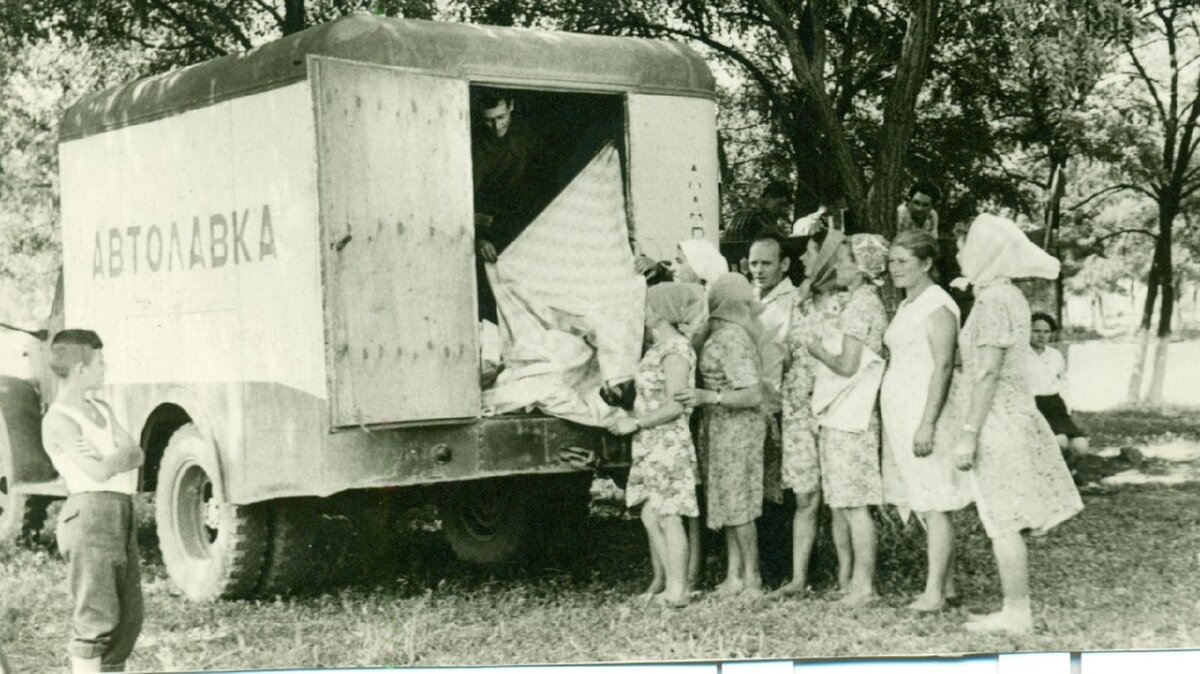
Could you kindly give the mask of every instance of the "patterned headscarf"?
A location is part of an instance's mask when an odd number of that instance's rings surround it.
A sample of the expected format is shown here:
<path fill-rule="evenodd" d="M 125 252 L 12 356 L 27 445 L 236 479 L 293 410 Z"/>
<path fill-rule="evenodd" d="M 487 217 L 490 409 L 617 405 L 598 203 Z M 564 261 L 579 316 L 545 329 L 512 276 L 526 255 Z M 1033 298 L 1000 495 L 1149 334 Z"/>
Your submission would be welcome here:
<path fill-rule="evenodd" d="M 663 322 L 670 324 L 686 336 L 692 335 L 702 324 L 705 314 L 705 292 L 699 285 L 671 282 L 655 284 L 646 291 L 646 325 L 651 326 Z"/>
<path fill-rule="evenodd" d="M 701 280 L 706 287 L 711 287 L 720 276 L 729 272 L 729 263 L 721 254 L 715 245 L 705 239 L 688 239 L 677 244 L 688 264 Z"/>
<path fill-rule="evenodd" d="M 885 271 L 886 273 L 889 248 L 887 239 L 877 234 L 860 233 L 851 235 L 848 239 L 852 254 L 860 272 L 872 283 L 876 285 L 882 285 Z"/>
<path fill-rule="evenodd" d="M 810 249 L 804 256 L 802 260 L 806 271 L 806 277 L 810 280 L 812 288 L 816 290 L 828 290 L 836 280 L 836 267 L 837 251 L 845 240 L 845 234 L 839 229 L 829 229 L 819 248 L 814 252 Z"/>
<path fill-rule="evenodd" d="M 753 287 L 745 277 L 736 273 L 726 273 L 718 278 L 708 290 L 709 323 L 722 321 L 739 325 L 744 328 L 756 345 L 761 345 L 763 338 L 763 328 L 757 316 L 763 312 L 763 305 L 758 301 Z"/>
<path fill-rule="evenodd" d="M 973 221 L 967 234 L 965 244 L 957 256 L 964 278 L 956 279 L 951 285 L 963 289 L 966 285 L 983 286 L 1000 279 L 1032 278 L 1055 279 L 1060 272 L 1060 262 L 1030 241 L 1012 220 L 989 214 L 980 214 Z"/>

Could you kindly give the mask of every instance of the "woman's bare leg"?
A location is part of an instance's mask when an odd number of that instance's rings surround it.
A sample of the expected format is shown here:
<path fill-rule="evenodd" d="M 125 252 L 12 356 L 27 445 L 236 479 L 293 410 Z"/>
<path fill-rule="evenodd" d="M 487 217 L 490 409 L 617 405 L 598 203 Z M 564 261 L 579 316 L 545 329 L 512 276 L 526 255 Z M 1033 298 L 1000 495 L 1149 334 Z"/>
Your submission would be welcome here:
<path fill-rule="evenodd" d="M 693 591 L 699 588 L 702 575 L 703 560 L 701 523 L 699 517 L 686 517 L 687 553 L 687 586 L 689 591 Z"/>
<path fill-rule="evenodd" d="M 832 535 L 838 563 L 838 591 L 843 592 L 849 592 L 853 565 L 853 552 L 849 524 L 842 509 L 832 508 Z"/>
<path fill-rule="evenodd" d="M 653 572 L 652 582 L 642 596 L 649 599 L 665 590 L 666 576 L 663 550 L 664 544 L 657 520 L 657 514 L 647 502 L 642 508 L 641 519 L 647 533 L 648 541 Z"/>
<path fill-rule="evenodd" d="M 741 566 L 742 558 L 739 548 L 738 538 L 732 526 L 723 527 L 726 549 L 726 578 L 717 588 L 718 594 L 732 594 L 740 592 L 744 586 L 743 570 Z"/>
<path fill-rule="evenodd" d="M 938 611 L 945 605 L 950 563 L 953 554 L 954 540 L 953 527 L 948 513 L 933 511 L 922 513 L 922 518 L 926 524 L 927 538 L 927 555 L 928 569 L 925 590 L 908 608 L 917 611 Z"/>
<path fill-rule="evenodd" d="M 762 592 L 762 581 L 760 571 L 756 521 L 733 527 L 738 543 L 738 549 L 741 561 L 742 577 L 745 591 Z"/>
<path fill-rule="evenodd" d="M 685 603 L 689 596 L 687 584 L 688 546 L 687 536 L 681 517 L 677 515 L 660 515 L 659 522 L 665 545 L 666 588 L 664 594 L 666 600 L 673 603 Z"/>
<path fill-rule="evenodd" d="M 819 491 L 796 494 L 796 507 L 793 518 L 792 555 L 792 577 L 790 581 L 776 590 L 772 595 L 781 597 L 803 592 L 807 587 L 807 574 L 817 527 L 817 515 L 819 503 Z"/>
<path fill-rule="evenodd" d="M 867 507 L 845 508 L 844 517 L 848 523 L 853 551 L 853 569 L 848 593 L 842 602 L 852 605 L 862 605 L 875 599 L 874 578 L 876 557 L 877 535 L 874 522 Z"/>

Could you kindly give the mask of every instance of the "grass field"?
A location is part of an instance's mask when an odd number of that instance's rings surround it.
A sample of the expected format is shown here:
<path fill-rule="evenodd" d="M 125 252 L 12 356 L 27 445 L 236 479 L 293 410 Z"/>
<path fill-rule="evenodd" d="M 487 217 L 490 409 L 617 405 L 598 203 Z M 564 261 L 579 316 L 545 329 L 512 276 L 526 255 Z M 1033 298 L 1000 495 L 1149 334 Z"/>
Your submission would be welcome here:
<path fill-rule="evenodd" d="M 1086 511 L 1030 546 L 1037 632 L 1026 638 L 969 635 L 959 628 L 967 612 L 998 607 L 999 589 L 987 542 L 972 510 L 961 512 L 960 585 L 965 605 L 932 617 L 912 617 L 900 607 L 920 588 L 924 563 L 921 531 L 887 527 L 881 534 L 879 581 L 885 604 L 855 611 L 830 605 L 829 549 L 821 548 L 816 595 L 804 599 L 753 604 L 707 597 L 682 610 L 644 609 L 631 599 L 648 578 L 641 525 L 615 506 L 594 508 L 585 551 L 559 563 L 488 573 L 456 562 L 436 532 L 414 526 L 386 582 L 331 590 L 324 594 L 296 598 L 194 605 L 174 596 L 155 555 L 146 554 L 147 623 L 130 667 L 151 670 L 571 662 L 622 660 L 797 658 L 824 656 L 1196 647 L 1200 636 L 1200 484 L 1176 486 L 1126 486 L 1085 497 Z M 34 550 L 0 547 L 0 644 L 18 671 L 47 672 L 62 666 L 69 602 L 63 583 L 64 563 L 48 548 Z M 1198 415 L 1128 411 L 1083 416 L 1099 445 L 1145 444 L 1163 436 L 1200 441 Z M 719 573 L 716 554 L 710 558 L 710 580 Z"/>

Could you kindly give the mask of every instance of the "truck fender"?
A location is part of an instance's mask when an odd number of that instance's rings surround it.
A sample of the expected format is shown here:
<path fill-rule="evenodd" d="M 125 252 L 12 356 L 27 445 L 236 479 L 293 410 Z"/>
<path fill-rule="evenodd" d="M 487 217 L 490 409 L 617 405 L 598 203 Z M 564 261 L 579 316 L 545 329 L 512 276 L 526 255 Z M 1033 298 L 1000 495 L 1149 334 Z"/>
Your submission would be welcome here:
<path fill-rule="evenodd" d="M 215 466 L 215 474 L 210 476 L 215 490 L 228 502 L 229 495 L 224 474 L 224 464 L 215 434 L 215 417 L 212 411 L 213 405 L 205 396 L 186 386 L 172 385 L 166 391 L 153 405 L 147 406 L 142 418 L 137 419 L 134 427 L 139 430 L 135 436 L 143 439 L 143 450 L 147 426 L 156 411 L 166 404 L 171 404 L 179 407 L 187 414 L 205 442 L 205 446 L 211 466 Z"/>
<path fill-rule="evenodd" d="M 51 463 L 42 443 L 41 432 L 41 399 L 36 387 L 28 381 L 16 377 L 0 376 L 0 411 L 4 423 L 0 425 L 0 430 L 6 437 L 0 439 L 1 464 L 8 467 L 8 479 L 13 483 L 26 483 L 49 482 L 57 478 L 57 472 Z"/>

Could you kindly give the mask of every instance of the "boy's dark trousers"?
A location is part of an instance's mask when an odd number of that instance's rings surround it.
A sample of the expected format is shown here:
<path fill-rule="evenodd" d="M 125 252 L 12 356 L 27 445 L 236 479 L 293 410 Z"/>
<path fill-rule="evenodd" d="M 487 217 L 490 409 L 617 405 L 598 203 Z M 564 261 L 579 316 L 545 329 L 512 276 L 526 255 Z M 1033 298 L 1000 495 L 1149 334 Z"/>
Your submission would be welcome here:
<path fill-rule="evenodd" d="M 139 554 L 131 495 L 108 492 L 86 492 L 69 496 L 58 518 L 57 538 L 59 549 L 68 562 L 68 580 L 73 600 L 72 637 L 68 650 L 72 657 L 87 659 L 100 658 L 103 671 L 122 671 L 141 629 L 143 618 L 143 601 L 140 583 Z"/>

